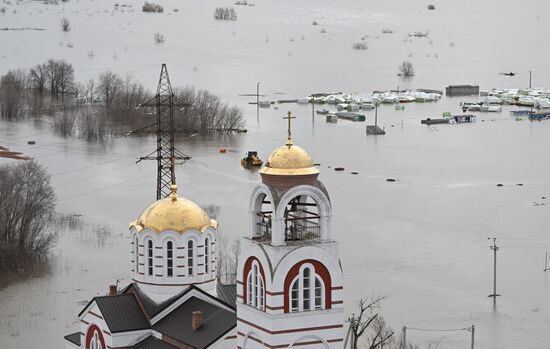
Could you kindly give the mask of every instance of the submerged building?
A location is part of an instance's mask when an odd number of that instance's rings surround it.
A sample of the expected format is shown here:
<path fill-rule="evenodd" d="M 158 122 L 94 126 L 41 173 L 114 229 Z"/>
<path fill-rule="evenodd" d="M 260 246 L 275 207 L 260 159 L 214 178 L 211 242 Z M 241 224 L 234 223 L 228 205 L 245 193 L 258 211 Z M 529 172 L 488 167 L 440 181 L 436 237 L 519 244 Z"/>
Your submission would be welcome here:
<path fill-rule="evenodd" d="M 338 243 L 331 238 L 331 203 L 327 190 L 318 178 L 319 172 L 307 152 L 291 142 L 290 128 L 287 143 L 273 151 L 260 172 L 262 180 L 252 192 L 249 205 L 249 233 L 240 239 L 240 253 L 237 259 L 236 285 L 224 285 L 218 280 L 216 252 L 217 222 L 209 217 L 198 205 L 178 195 L 175 185 L 169 197 L 153 202 L 131 226 L 132 282 L 121 290 L 112 285 L 107 295 L 93 298 L 78 315 L 79 327 L 76 332 L 65 337 L 66 348 L 106 349 L 117 348 L 161 349 L 168 348 L 280 349 L 297 347 L 334 349 L 343 347 L 344 327 L 343 272 L 339 257 Z"/>

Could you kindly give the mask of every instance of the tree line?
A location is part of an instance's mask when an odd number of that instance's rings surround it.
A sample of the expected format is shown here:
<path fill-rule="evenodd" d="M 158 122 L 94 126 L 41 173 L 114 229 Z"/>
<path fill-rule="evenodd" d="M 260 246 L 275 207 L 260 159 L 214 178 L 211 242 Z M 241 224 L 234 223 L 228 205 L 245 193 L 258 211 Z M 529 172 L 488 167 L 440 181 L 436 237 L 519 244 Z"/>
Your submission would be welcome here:
<path fill-rule="evenodd" d="M 54 117 L 52 124 L 54 130 L 65 136 L 75 135 L 90 138 L 100 138 L 117 131 L 124 132 L 131 130 L 147 131 L 146 126 L 155 122 L 154 108 L 135 108 L 155 96 L 144 85 L 129 74 L 123 76 L 111 71 L 103 72 L 96 78 L 83 83 L 75 81 L 75 75 L 73 65 L 64 60 L 51 60 L 37 65 L 28 70 L 10 70 L 0 78 L 0 114 L 3 119 L 16 120 L 32 116 L 39 118 L 45 115 L 50 115 Z M 182 102 L 191 106 L 176 113 L 176 123 L 180 132 L 205 134 L 211 132 L 229 132 L 244 128 L 244 119 L 241 110 L 224 102 L 217 96 L 205 90 L 198 90 L 193 87 L 175 88 L 178 99 Z"/>

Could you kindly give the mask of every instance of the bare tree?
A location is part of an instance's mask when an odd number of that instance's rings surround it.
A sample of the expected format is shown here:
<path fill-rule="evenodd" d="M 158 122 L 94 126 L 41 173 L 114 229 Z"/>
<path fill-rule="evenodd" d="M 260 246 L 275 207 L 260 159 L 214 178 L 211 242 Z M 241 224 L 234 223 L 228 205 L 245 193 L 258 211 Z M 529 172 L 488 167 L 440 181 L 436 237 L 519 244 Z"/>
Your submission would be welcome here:
<path fill-rule="evenodd" d="M 71 29 L 70 22 L 68 18 L 64 17 L 60 20 L 61 26 L 63 32 L 69 32 Z"/>
<path fill-rule="evenodd" d="M 413 64 L 409 61 L 405 61 L 398 67 L 399 69 L 399 74 L 397 75 L 404 77 L 411 77 L 415 75 L 415 70 Z"/>
<path fill-rule="evenodd" d="M 214 14 L 214 18 L 218 20 L 229 20 L 233 21 L 237 20 L 237 16 L 236 12 L 233 8 L 223 7 L 219 7 L 215 9 Z"/>
<path fill-rule="evenodd" d="M 154 36 L 155 43 L 160 44 L 164 43 L 165 42 L 165 38 L 163 34 L 159 33 L 155 33 Z"/>
<path fill-rule="evenodd" d="M 5 75 L 1 77 L 0 84 L 0 110 L 2 118 L 13 119 L 18 118 L 23 107 L 24 95 L 26 82 L 25 73 L 21 70 L 11 70 Z"/>
<path fill-rule="evenodd" d="M 66 60 L 62 60 L 57 62 L 57 76 L 59 81 L 58 86 L 59 84 L 59 92 L 62 97 L 73 87 L 74 83 L 74 70 L 71 64 L 65 61 Z"/>
<path fill-rule="evenodd" d="M 44 167 L 33 161 L 25 161 L 20 163 L 0 166 L 0 222 L 0 269 L 17 271 L 29 266 L 32 262 L 46 258 L 56 239 L 56 233 L 49 228 L 54 217 L 55 201 L 54 192 L 50 184 L 50 179 Z"/>
<path fill-rule="evenodd" d="M 123 85 L 123 81 L 117 74 L 110 71 L 100 74 L 98 81 L 97 91 L 100 97 L 104 103 L 104 105 L 108 110 L 113 106 L 113 102 L 115 98 L 120 91 Z"/>
<path fill-rule="evenodd" d="M 86 84 L 86 97 L 88 104 L 93 104 L 94 102 L 95 83 L 96 82 L 92 79 L 90 79 Z"/>
<path fill-rule="evenodd" d="M 46 64 L 39 64 L 29 70 L 29 83 L 34 93 L 36 93 L 41 96 L 42 96 L 46 88 L 47 81 L 48 79 L 47 68 Z"/>
<path fill-rule="evenodd" d="M 46 64 L 47 77 L 48 83 L 50 87 L 50 92 L 51 96 L 56 96 L 58 95 L 59 87 L 59 81 L 58 62 L 52 59 L 50 59 Z"/>
<path fill-rule="evenodd" d="M 75 114 L 72 113 L 66 110 L 65 110 L 55 117 L 53 124 L 53 128 L 63 136 L 65 137 L 69 136 L 73 134 L 74 127 L 76 119 Z"/>
<path fill-rule="evenodd" d="M 353 314 L 348 320 L 350 324 L 351 346 L 352 349 L 357 349 L 360 337 L 367 333 L 368 349 L 375 349 L 389 342 L 394 333 L 391 329 L 387 328 L 384 321 L 377 311 L 385 297 L 374 297 L 369 299 L 361 299 L 359 303 L 359 311 L 358 315 Z"/>

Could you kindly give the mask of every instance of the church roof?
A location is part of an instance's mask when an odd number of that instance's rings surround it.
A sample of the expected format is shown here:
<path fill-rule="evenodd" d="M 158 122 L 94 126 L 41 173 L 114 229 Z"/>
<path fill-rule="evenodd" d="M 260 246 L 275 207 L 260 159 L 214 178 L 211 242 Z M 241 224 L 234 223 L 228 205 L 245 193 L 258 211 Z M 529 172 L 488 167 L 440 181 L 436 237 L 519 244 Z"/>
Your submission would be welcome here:
<path fill-rule="evenodd" d="M 108 326 L 112 333 L 120 332 L 124 332 L 149 328 L 150 326 L 138 303 L 136 298 L 133 295 L 129 294 L 127 295 L 106 296 L 100 297 L 95 297 L 95 301 L 99 308 Z"/>
<path fill-rule="evenodd" d="M 158 233 L 168 230 L 184 233 L 189 230 L 196 230 L 201 232 L 210 227 L 217 228 L 217 222 L 209 218 L 202 208 L 192 201 L 176 194 L 176 185 L 172 185 L 172 196 L 153 202 L 149 207 L 145 209 L 137 220 L 130 223 L 130 227 L 134 227 L 138 232 L 144 229 L 150 229 Z"/>
<path fill-rule="evenodd" d="M 225 285 L 218 281 L 217 286 L 217 296 L 226 303 L 232 306 L 236 306 L 237 294 L 236 289 L 236 285 L 234 284 Z"/>
<path fill-rule="evenodd" d="M 112 333 L 151 329 L 196 349 L 203 349 L 208 347 L 226 334 L 236 326 L 236 285 L 222 285 L 217 289 L 220 294 L 220 299 L 193 285 L 176 295 L 160 303 L 156 303 L 141 290 L 137 284 L 131 283 L 116 295 L 96 297 L 92 299 L 79 315 L 80 317 L 90 306 L 95 301 L 99 308 L 104 319 Z M 150 349 L 170 349 L 175 347 L 163 341 L 153 337 L 149 337 L 129 348 Z M 192 331 L 191 320 L 192 311 L 203 311 L 203 325 L 196 331 Z M 190 296 L 167 314 L 163 316 L 152 325 L 152 319 L 181 299 L 186 296 Z M 76 338 L 76 334 L 66 335 L 65 339 L 75 344 L 80 341 L 80 337 Z M 213 301 L 212 302 L 205 300 L 205 296 Z"/>
<path fill-rule="evenodd" d="M 154 337 L 150 336 L 133 346 L 129 347 L 131 349 L 177 349 L 177 347 L 170 344 Z"/>
<path fill-rule="evenodd" d="M 227 309 L 211 303 L 194 296 L 193 296 L 177 308 L 154 325 L 153 329 L 161 333 L 195 348 L 200 349 L 206 348 L 224 335 L 230 330 L 236 326 L 236 313 Z M 192 319 L 191 313 L 195 311 L 202 311 L 203 315 L 203 325 L 198 329 L 193 331 L 191 323 Z"/>
<path fill-rule="evenodd" d="M 80 332 L 76 332 L 76 333 L 71 334 L 64 337 L 64 339 L 78 346 L 80 346 L 81 343 Z"/>
<path fill-rule="evenodd" d="M 295 175 L 308 175 L 317 174 L 320 172 L 314 167 L 314 163 L 308 153 L 302 148 L 291 143 L 287 143 L 287 144 L 275 149 L 268 158 L 264 167 L 260 171 L 261 174 L 290 176 Z"/>

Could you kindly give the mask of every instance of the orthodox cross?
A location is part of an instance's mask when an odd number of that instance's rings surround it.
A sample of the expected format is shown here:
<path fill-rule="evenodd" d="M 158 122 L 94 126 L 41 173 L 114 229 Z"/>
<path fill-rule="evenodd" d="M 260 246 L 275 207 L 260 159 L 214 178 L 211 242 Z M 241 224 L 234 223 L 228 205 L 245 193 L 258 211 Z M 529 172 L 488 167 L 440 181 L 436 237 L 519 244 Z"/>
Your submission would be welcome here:
<path fill-rule="evenodd" d="M 287 117 L 283 117 L 283 119 L 287 119 L 288 121 L 288 138 L 287 143 L 286 145 L 290 147 L 293 144 L 291 138 L 291 120 L 297 118 L 291 115 L 293 114 L 289 111 L 288 111 L 287 115 L 288 115 Z"/>

